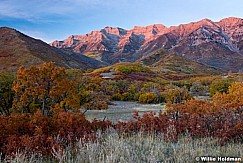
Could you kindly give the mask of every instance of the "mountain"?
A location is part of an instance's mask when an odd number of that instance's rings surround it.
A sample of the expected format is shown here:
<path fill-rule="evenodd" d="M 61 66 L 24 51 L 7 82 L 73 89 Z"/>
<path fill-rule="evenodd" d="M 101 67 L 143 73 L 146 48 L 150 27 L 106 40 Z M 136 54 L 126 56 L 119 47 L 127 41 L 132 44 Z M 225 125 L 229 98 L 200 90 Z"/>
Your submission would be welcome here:
<path fill-rule="evenodd" d="M 229 71 L 229 70 L 236 71 L 240 70 L 243 65 L 243 19 L 232 17 L 231 17 L 220 20 L 219 22 L 214 22 L 208 19 L 204 19 L 197 22 L 193 22 L 176 26 L 167 27 L 161 24 L 156 24 L 144 27 L 136 26 L 132 30 L 127 30 L 120 28 L 106 27 L 103 29 L 92 32 L 84 35 L 73 35 L 62 41 L 54 41 L 49 45 L 71 52 L 81 53 L 83 54 L 112 64 L 125 61 L 132 62 L 136 61 L 160 49 L 166 49 L 170 54 L 175 54 L 184 58 L 198 62 L 208 66 Z"/>
<path fill-rule="evenodd" d="M 16 71 L 19 66 L 22 65 L 27 66 L 39 64 L 52 61 L 56 63 L 60 67 L 72 68 L 83 69 L 90 69 L 97 68 L 107 65 L 101 62 L 83 55 L 74 53 L 69 53 L 60 49 L 51 46 L 43 42 L 44 41 L 34 39 L 15 30 L 7 27 L 1 27 L 0 30 L 0 70 L 5 70 Z"/>

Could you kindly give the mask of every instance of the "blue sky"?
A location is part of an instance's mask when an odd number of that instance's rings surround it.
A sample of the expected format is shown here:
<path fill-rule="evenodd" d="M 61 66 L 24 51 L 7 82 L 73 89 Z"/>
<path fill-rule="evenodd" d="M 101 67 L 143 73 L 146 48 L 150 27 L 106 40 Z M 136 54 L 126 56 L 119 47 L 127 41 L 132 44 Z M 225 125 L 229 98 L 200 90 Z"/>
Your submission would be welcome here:
<path fill-rule="evenodd" d="M 106 26 L 119 27 L 127 29 L 131 29 L 134 26 L 144 26 L 157 23 L 166 25 L 167 26 L 178 25 L 184 23 L 188 23 L 193 21 L 197 21 L 204 18 L 208 18 L 214 21 L 218 21 L 223 18 L 231 16 L 243 18 L 243 0 L 118 0 L 120 1 L 114 0 L 0 0 L 0 26 L 6 26 L 14 28 L 32 37 L 40 39 L 46 42 L 50 42 L 56 40 L 62 40 L 71 35 L 88 33 L 93 30 L 98 30 L 103 28 Z"/>

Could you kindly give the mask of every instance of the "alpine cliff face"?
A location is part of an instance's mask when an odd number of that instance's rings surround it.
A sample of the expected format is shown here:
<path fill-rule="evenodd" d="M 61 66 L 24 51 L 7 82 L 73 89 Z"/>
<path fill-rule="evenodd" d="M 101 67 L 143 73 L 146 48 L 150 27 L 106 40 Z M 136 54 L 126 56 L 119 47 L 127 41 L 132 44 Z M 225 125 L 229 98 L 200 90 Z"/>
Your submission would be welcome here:
<path fill-rule="evenodd" d="M 212 67 L 228 70 L 238 71 L 243 65 L 243 19 L 231 17 L 229 18 L 225 18 L 218 22 L 214 22 L 208 19 L 204 19 L 200 21 L 187 24 L 183 24 L 178 26 L 173 26 L 168 28 L 161 24 L 157 24 L 144 27 L 135 26 L 132 30 L 127 30 L 119 28 L 107 27 L 98 31 L 92 31 L 91 33 L 84 35 L 79 35 L 71 36 L 62 41 L 55 41 L 50 44 L 55 47 L 67 50 L 72 52 L 81 53 L 112 64 L 123 61 L 133 62 L 145 57 L 153 52 L 157 51 L 159 49 L 164 49 L 171 53 L 179 55 L 191 60 L 199 62 Z"/>

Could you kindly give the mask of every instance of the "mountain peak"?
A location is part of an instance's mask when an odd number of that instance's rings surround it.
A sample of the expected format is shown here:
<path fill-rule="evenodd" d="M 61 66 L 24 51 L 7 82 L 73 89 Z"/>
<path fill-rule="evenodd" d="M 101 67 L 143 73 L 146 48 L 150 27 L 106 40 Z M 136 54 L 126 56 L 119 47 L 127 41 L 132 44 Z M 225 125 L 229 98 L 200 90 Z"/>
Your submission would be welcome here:
<path fill-rule="evenodd" d="M 151 24 L 153 25 L 143 26 L 134 26 L 133 29 L 130 30 L 143 29 L 147 29 L 160 28 L 168 28 L 162 24 Z"/>
<path fill-rule="evenodd" d="M 20 32 L 12 28 L 6 27 L 0 27 L 0 33 L 1 35 L 6 34 L 11 34 L 9 33 L 14 34 L 20 33 Z"/>
<path fill-rule="evenodd" d="M 113 27 L 107 26 L 103 29 L 99 31 L 103 32 L 115 35 L 123 35 L 125 31 L 124 29 L 117 27 Z"/>
<path fill-rule="evenodd" d="M 0 27 L 1 32 L 2 30 L 11 31 L 17 31 L 15 29 L 8 27 Z"/>
<path fill-rule="evenodd" d="M 205 18 L 199 21 L 193 22 L 192 22 L 188 24 L 184 24 L 187 25 L 188 25 L 191 26 L 189 25 L 197 27 L 198 26 L 203 26 L 212 25 L 213 23 L 213 21 L 207 18 Z"/>
<path fill-rule="evenodd" d="M 242 21 L 243 19 L 241 18 L 233 17 L 230 17 L 222 19 L 221 18 L 220 22 L 233 22 Z"/>
<path fill-rule="evenodd" d="M 206 18 L 204 18 L 203 20 L 202 18 L 201 22 L 212 22 L 210 19 Z M 200 22 L 200 21 L 199 21 L 199 22 Z"/>
<path fill-rule="evenodd" d="M 243 19 L 242 18 L 232 17 L 227 17 L 229 18 L 225 18 L 221 20 L 218 22 L 217 23 L 221 25 L 225 25 L 223 26 L 227 25 L 231 25 L 230 26 L 239 24 L 243 24 Z"/>
<path fill-rule="evenodd" d="M 161 24 L 152 24 L 154 25 L 144 26 L 134 26 L 134 28 L 129 31 L 131 31 L 136 34 L 142 34 L 148 37 L 159 34 L 164 33 L 167 28 L 167 27 Z"/>

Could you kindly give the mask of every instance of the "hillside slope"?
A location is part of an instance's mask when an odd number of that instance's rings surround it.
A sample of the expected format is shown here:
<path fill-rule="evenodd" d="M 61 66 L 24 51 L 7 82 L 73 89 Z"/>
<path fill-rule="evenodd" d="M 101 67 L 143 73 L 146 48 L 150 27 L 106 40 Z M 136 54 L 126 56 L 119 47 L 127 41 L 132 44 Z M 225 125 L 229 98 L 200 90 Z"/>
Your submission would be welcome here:
<path fill-rule="evenodd" d="M 63 50 L 52 47 L 40 40 L 36 40 L 13 29 L 5 27 L 1 27 L 0 30 L 0 70 L 5 70 L 16 71 L 19 66 L 22 65 L 27 66 L 39 64 L 52 61 L 56 63 L 58 66 L 63 67 L 70 68 L 85 69 L 83 70 L 97 68 L 107 65 L 101 62 L 96 60 L 80 54 L 70 53 L 63 51 Z"/>
<path fill-rule="evenodd" d="M 202 63 L 190 60 L 179 55 L 173 54 L 168 52 L 164 50 L 159 50 L 157 51 L 152 53 L 140 59 L 139 61 L 144 65 L 156 68 L 161 72 L 167 73 L 171 72 L 181 74 L 188 74 L 207 75 L 211 74 L 214 75 L 222 73 L 226 73 L 226 71 L 205 65 Z"/>

